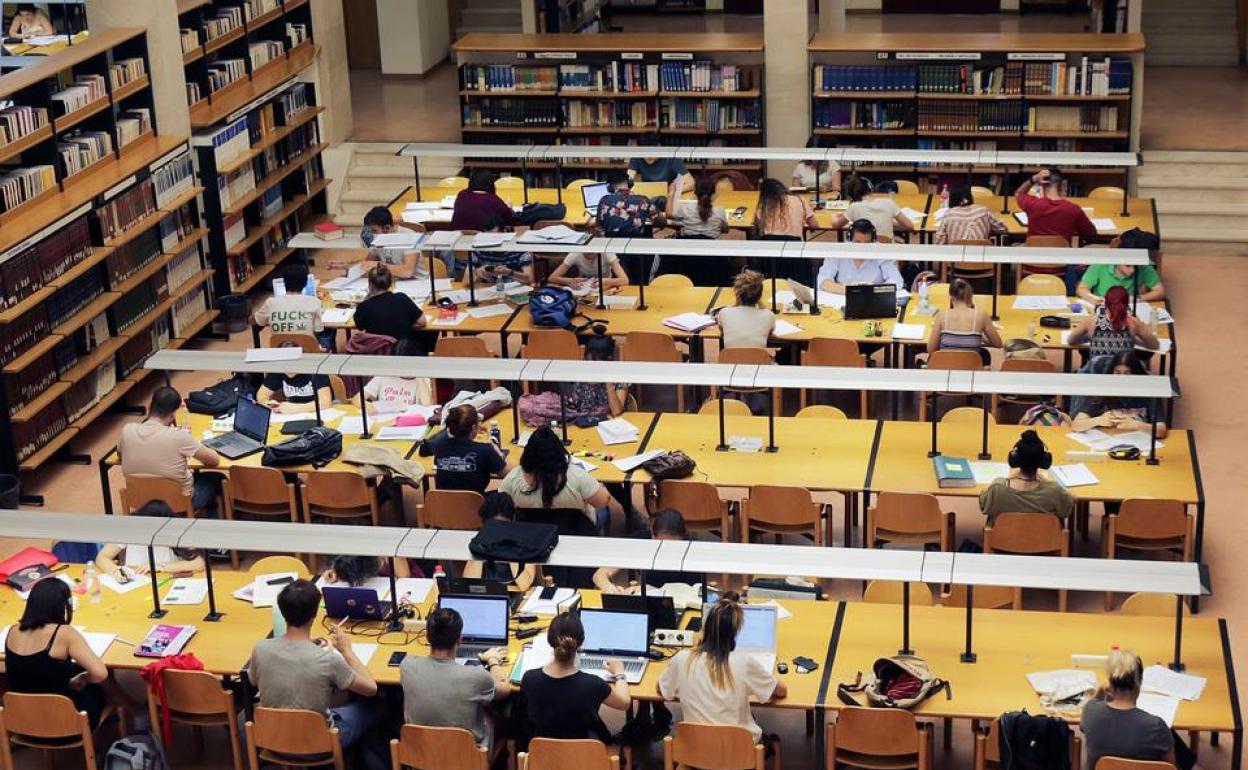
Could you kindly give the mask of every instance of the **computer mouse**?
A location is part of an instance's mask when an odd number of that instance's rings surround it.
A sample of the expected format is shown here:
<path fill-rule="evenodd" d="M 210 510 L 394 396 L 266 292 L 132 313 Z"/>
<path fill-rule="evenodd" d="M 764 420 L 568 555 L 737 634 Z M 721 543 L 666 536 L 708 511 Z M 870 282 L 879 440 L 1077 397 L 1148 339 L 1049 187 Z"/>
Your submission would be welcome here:
<path fill-rule="evenodd" d="M 783 662 L 777 662 L 777 670 L 779 674 L 783 675 L 788 673 L 788 665 Z"/>

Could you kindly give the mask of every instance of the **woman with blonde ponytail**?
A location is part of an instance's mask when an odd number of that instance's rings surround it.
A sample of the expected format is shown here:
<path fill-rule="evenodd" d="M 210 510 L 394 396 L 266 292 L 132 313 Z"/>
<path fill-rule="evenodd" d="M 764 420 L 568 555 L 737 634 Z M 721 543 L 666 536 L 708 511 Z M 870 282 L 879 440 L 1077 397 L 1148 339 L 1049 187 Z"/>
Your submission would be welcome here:
<path fill-rule="evenodd" d="M 553 660 L 541 668 L 527 671 L 520 682 L 525 696 L 530 736 L 558 739 L 597 739 L 608 743 L 611 735 L 599 716 L 599 710 L 602 705 L 622 711 L 630 706 L 630 694 L 621 663 L 616 660 L 608 660 L 605 665 L 611 681 L 580 671 L 577 665 L 577 656 L 586 636 L 578 614 L 564 612 L 555 617 L 547 632 L 547 638 L 554 655 Z"/>
<path fill-rule="evenodd" d="M 1081 729 L 1085 737 L 1085 770 L 1094 770 L 1099 759 L 1104 756 L 1141 760 L 1164 760 L 1176 764 L 1182 770 L 1186 770 L 1194 765 L 1194 758 L 1182 741 L 1176 741 L 1171 730 L 1161 718 L 1140 709 L 1137 705 L 1143 678 L 1143 662 L 1133 651 L 1115 648 L 1108 655 L 1106 668 L 1107 682 L 1084 707 L 1081 718 Z M 1182 755 L 1176 763 L 1177 747 Z"/>
<path fill-rule="evenodd" d="M 703 618 L 702 637 L 694 648 L 677 653 L 660 677 L 659 692 L 665 700 L 681 700 L 683 720 L 705 724 L 736 725 L 748 728 L 756 743 L 762 740 L 762 730 L 753 719 L 750 703 L 751 696 L 761 703 L 787 696 L 787 688 L 756 658 L 746 653 L 736 651 L 736 641 L 744 620 L 744 611 L 730 595 L 710 607 Z"/>

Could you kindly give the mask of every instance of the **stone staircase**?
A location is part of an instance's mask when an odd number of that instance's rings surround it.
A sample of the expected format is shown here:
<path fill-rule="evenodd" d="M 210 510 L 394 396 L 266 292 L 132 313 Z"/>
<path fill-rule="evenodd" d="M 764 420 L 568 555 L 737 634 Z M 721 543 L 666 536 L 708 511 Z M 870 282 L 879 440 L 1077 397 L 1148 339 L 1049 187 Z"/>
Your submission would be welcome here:
<path fill-rule="evenodd" d="M 399 143 L 353 143 L 351 157 L 334 221 L 344 227 L 359 228 L 365 214 L 373 206 L 386 204 L 414 183 L 414 171 L 411 159 L 398 157 L 394 154 L 403 146 Z M 421 182 L 429 186 L 444 177 L 459 174 L 460 160 L 453 158 L 423 158 L 420 163 Z"/>
<path fill-rule="evenodd" d="M 1146 151 L 1138 178 L 1138 196 L 1155 198 L 1157 207 L 1164 252 L 1209 255 L 1248 256 L 1248 220 L 1244 215 L 1248 210 L 1248 152 L 1176 151 Z"/>
<path fill-rule="evenodd" d="M 1236 15 L 1235 0 L 1147 0 L 1143 6 L 1142 29 L 1147 42 L 1146 61 L 1150 66 L 1235 66 L 1239 57 L 1236 35 Z"/>
<path fill-rule="evenodd" d="M 460 0 L 460 21 L 455 31 L 456 40 L 469 32 L 489 32 L 518 33 L 522 32 L 522 18 L 519 0 Z"/>

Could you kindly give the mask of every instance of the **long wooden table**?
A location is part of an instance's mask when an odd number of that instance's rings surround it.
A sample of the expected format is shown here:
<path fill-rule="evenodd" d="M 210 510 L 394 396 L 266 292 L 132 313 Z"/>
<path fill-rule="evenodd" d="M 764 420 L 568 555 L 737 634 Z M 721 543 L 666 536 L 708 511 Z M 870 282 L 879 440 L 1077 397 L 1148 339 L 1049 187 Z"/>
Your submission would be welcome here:
<path fill-rule="evenodd" d="M 1106 198 L 1072 197 L 1066 199 L 1082 207 L 1090 219 L 1112 219 L 1115 227 L 1098 231 L 1098 237 L 1110 239 L 1132 228 L 1138 228 L 1146 232 L 1157 233 L 1159 229 L 1155 201 L 1151 198 L 1128 198 L 1127 216 L 1122 215 L 1122 197 Z M 1015 196 L 995 196 L 977 198 L 977 202 L 989 208 L 1005 226 L 1008 236 L 1021 239 L 1027 235 L 1027 227 L 1018 221 L 1013 213 L 1021 211 Z M 936 199 L 921 229 L 926 233 L 934 233 L 940 224 L 935 215 L 940 200 Z M 1008 204 L 1008 214 L 1002 211 Z"/>

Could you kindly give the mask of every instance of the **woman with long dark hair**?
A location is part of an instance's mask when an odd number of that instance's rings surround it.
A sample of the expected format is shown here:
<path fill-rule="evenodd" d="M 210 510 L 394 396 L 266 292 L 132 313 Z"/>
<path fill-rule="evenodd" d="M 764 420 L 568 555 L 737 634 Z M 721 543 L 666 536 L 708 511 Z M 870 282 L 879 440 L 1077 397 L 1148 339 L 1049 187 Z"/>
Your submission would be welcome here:
<path fill-rule="evenodd" d="M 1114 286 L 1107 291 L 1102 305 L 1080 323 L 1069 335 L 1068 344 L 1075 347 L 1087 342 L 1089 357 L 1110 356 L 1135 349 L 1137 345 L 1154 351 L 1160 346 L 1157 337 L 1149 328 L 1132 314 L 1130 306 L 1130 294 L 1120 286 Z"/>
<path fill-rule="evenodd" d="M 582 509 L 598 526 L 600 531 L 605 531 L 611 512 L 619 510 L 619 505 L 604 486 L 578 465 L 572 464 L 570 457 L 560 438 L 550 427 L 540 427 L 532 433 L 520 457 L 520 465 L 507 474 L 498 490 L 511 496 L 517 509 Z"/>
<path fill-rule="evenodd" d="M 817 224 L 811 207 L 804 197 L 791 194 L 782 182 L 773 178 L 764 179 L 760 186 L 754 224 L 754 231 L 756 238 L 768 240 L 803 240 L 805 227 L 813 227 Z"/>
<path fill-rule="evenodd" d="M 1104 430 L 1151 431 L 1149 399 L 1114 396 L 1077 396 L 1071 399 L 1070 409 L 1072 430 L 1081 432 L 1097 428 Z M 1100 356 L 1092 358 L 1087 365 L 1080 369 L 1080 373 L 1125 375 L 1146 375 L 1150 372 L 1133 350 L 1125 350 L 1113 356 Z M 1156 426 L 1157 438 L 1164 438 L 1168 431 L 1166 423 L 1158 419 Z"/>
<path fill-rule="evenodd" d="M 669 197 L 667 205 L 667 214 L 669 221 L 679 226 L 681 238 L 699 238 L 714 239 L 728 231 L 729 227 L 726 214 L 722 207 L 714 205 L 716 196 L 716 182 L 710 174 L 704 174 L 697 179 L 693 190 L 695 198 L 691 200 L 678 200 L 673 196 Z"/>

